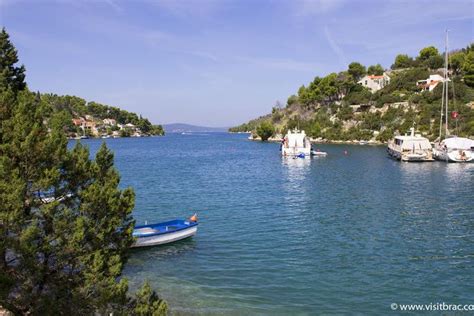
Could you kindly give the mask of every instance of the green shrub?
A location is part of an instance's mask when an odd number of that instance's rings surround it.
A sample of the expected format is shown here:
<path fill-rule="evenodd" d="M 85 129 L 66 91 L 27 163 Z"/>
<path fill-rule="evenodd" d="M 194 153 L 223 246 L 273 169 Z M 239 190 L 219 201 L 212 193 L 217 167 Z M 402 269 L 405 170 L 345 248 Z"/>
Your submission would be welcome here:
<path fill-rule="evenodd" d="M 275 129 L 273 125 L 269 122 L 268 121 L 264 121 L 258 126 L 256 131 L 258 136 L 261 137 L 262 141 L 266 141 L 275 133 Z"/>

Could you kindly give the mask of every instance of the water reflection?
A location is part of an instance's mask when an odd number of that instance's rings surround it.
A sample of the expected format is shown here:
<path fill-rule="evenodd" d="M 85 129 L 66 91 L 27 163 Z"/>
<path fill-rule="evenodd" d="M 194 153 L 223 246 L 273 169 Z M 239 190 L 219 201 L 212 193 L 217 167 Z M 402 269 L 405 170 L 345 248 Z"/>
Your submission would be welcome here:
<path fill-rule="evenodd" d="M 286 177 L 286 184 L 290 184 L 289 188 L 299 188 L 300 184 L 306 180 L 310 172 L 311 159 L 307 159 L 297 158 L 296 159 L 290 158 L 282 158 L 282 163 L 284 173 Z"/>
<path fill-rule="evenodd" d="M 297 177 L 300 179 L 304 178 L 309 171 L 309 168 L 311 163 L 311 159 L 303 158 L 288 158 L 282 157 L 282 165 L 286 167 L 287 167 L 288 172 L 288 176 L 292 176 L 289 178 L 293 179 Z"/>
<path fill-rule="evenodd" d="M 405 188 L 415 193 L 420 190 L 428 188 L 428 192 L 436 193 L 442 185 L 447 191 L 465 191 L 472 183 L 474 172 L 474 164 L 453 163 L 435 162 L 430 163 L 403 163 L 399 164 L 400 183 Z"/>
<path fill-rule="evenodd" d="M 472 181 L 474 174 L 474 163 L 444 163 L 444 167 L 439 169 L 443 170 L 443 172 L 446 178 L 446 181 L 455 184 L 462 184 L 467 181 Z"/>
<path fill-rule="evenodd" d="M 187 254 L 193 251 L 196 247 L 196 241 L 192 238 L 188 238 L 183 240 L 169 244 L 162 245 L 150 247 L 132 248 L 132 260 L 128 263 L 135 264 L 141 264 L 141 262 L 145 262 L 151 258 L 156 259 L 164 259 L 168 257 L 172 257 L 175 258 L 181 255 Z"/>
<path fill-rule="evenodd" d="M 398 171 L 401 186 L 394 193 L 399 198 L 399 216 L 397 220 L 399 227 L 396 231 L 400 238 L 403 238 L 408 245 L 418 245 L 412 247 L 411 257 L 430 261 L 448 260 L 454 265 L 470 253 L 465 250 L 465 245 L 472 233 L 471 225 L 469 220 L 459 220 L 470 213 L 472 208 L 463 197 L 471 195 L 474 188 L 473 181 L 474 165 L 468 164 L 434 162 L 430 163 L 412 164 L 414 163 L 399 164 Z M 429 234 L 434 231 L 438 232 L 434 236 Z"/>
<path fill-rule="evenodd" d="M 309 177 L 311 164 L 311 159 L 294 158 L 282 158 L 283 180 L 283 189 L 285 193 L 284 199 L 287 207 L 291 208 L 297 206 L 302 206 L 302 203 L 309 200 L 309 194 L 308 190 L 309 186 L 307 182 Z"/>

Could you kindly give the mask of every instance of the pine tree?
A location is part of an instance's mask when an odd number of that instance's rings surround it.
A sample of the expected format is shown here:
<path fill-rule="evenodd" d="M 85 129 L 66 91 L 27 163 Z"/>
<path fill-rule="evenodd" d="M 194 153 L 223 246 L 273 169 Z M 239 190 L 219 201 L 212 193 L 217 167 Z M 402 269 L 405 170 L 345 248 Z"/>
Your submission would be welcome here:
<path fill-rule="evenodd" d="M 372 65 L 367 68 L 367 74 L 372 75 L 376 75 L 378 76 L 383 75 L 384 71 L 384 68 L 379 64 L 375 64 L 377 65 Z"/>
<path fill-rule="evenodd" d="M 353 62 L 349 64 L 348 69 L 348 73 L 353 77 L 355 81 L 357 81 L 366 74 L 366 67 L 361 64 L 357 62 Z"/>
<path fill-rule="evenodd" d="M 129 188 L 122 190 L 118 188 L 120 177 L 113 164 L 113 154 L 103 143 L 94 160 L 89 160 L 89 150 L 79 143 L 70 151 L 67 147 L 67 140 L 63 130 L 65 116 L 60 112 L 53 112 L 51 106 L 37 94 L 28 91 L 24 82 L 24 68 L 14 66 L 17 62 L 16 51 L 9 41 L 7 32 L 3 29 L 0 38 L 0 64 L 2 68 L 0 84 L 0 107 L 1 111 L 0 140 L 0 305 L 16 314 L 51 315 L 65 314 L 72 315 L 95 314 L 134 314 L 142 299 L 129 297 L 127 280 L 120 277 L 133 239 L 132 234 L 134 223 L 131 214 L 134 204 L 134 191 Z M 143 289 L 147 293 L 147 300 L 152 306 L 149 314 L 166 314 L 166 305 L 146 284 Z"/>
<path fill-rule="evenodd" d="M 268 121 L 264 121 L 258 126 L 256 131 L 258 136 L 260 136 L 262 140 L 263 141 L 267 141 L 275 132 L 275 130 L 272 124 Z"/>
<path fill-rule="evenodd" d="M 17 51 L 10 41 L 9 36 L 4 27 L 0 33 L 0 53 L 1 51 L 0 60 L 0 85 L 4 86 L 8 86 L 14 91 L 18 91 L 23 90 L 26 86 L 24 79 L 25 79 L 25 68 L 23 65 L 19 67 L 15 65 L 18 61 Z"/>
<path fill-rule="evenodd" d="M 463 66 L 464 74 L 464 82 L 470 87 L 474 87 L 474 51 L 470 51 L 467 55 L 466 53 L 465 61 Z"/>

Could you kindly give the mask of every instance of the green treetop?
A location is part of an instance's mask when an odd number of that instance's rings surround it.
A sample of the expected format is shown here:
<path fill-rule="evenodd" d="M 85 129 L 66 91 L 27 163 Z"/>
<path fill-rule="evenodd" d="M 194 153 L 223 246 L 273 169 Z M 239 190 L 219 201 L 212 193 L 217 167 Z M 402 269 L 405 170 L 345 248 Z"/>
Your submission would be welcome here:
<path fill-rule="evenodd" d="M 471 50 L 465 57 L 465 59 L 463 67 L 463 71 L 465 72 L 464 79 L 465 84 L 469 86 L 470 87 L 474 87 L 474 50 Z"/>
<path fill-rule="evenodd" d="M 366 74 L 366 67 L 361 64 L 357 62 L 353 62 L 349 64 L 348 69 L 348 73 L 353 77 L 355 81 L 359 80 L 360 78 Z"/>
<path fill-rule="evenodd" d="M 413 66 L 413 60 L 412 58 L 405 54 L 400 54 L 396 56 L 394 63 L 391 67 L 393 69 L 407 68 Z"/>
<path fill-rule="evenodd" d="M 439 54 L 438 49 L 433 46 L 428 46 L 430 47 L 426 47 L 420 50 L 418 58 L 421 61 L 425 61 L 434 56 L 438 56 Z"/>
<path fill-rule="evenodd" d="M 19 66 L 15 65 L 18 61 L 17 51 L 10 41 L 9 36 L 4 27 L 1 29 L 0 36 L 0 84 L 4 87 L 8 87 L 15 91 L 23 90 L 26 86 L 24 79 L 25 79 L 25 68 L 23 65 Z"/>
<path fill-rule="evenodd" d="M 384 72 L 384 68 L 379 64 L 375 64 L 377 65 L 372 65 L 368 67 L 367 72 L 367 74 L 372 75 L 378 75 L 378 76 L 383 74 Z"/>
<path fill-rule="evenodd" d="M 463 51 L 459 51 L 449 55 L 449 68 L 452 69 L 452 70 L 455 75 L 459 75 L 461 73 L 465 60 L 466 55 Z"/>
<path fill-rule="evenodd" d="M 266 121 L 264 122 L 263 122 L 256 128 L 257 135 L 261 137 L 262 141 L 267 141 L 275 132 L 275 130 L 273 126 L 270 122 Z"/>

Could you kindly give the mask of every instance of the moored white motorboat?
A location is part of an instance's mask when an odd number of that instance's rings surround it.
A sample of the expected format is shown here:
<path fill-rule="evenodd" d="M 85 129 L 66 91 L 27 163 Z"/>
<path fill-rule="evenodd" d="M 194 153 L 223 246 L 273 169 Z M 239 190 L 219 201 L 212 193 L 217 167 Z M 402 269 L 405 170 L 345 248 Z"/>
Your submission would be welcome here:
<path fill-rule="evenodd" d="M 311 156 L 321 157 L 325 157 L 327 156 L 327 152 L 324 152 L 317 149 L 318 150 L 311 150 Z"/>
<path fill-rule="evenodd" d="M 195 215 L 187 220 L 181 220 L 179 219 L 155 224 L 135 226 L 133 234 L 136 240 L 132 247 L 145 247 L 165 244 L 173 242 L 194 236 L 197 231 L 197 218 Z"/>
<path fill-rule="evenodd" d="M 281 153 L 283 157 L 302 158 L 310 158 L 311 154 L 311 144 L 309 139 L 306 135 L 304 130 L 300 131 L 297 129 L 289 130 L 285 136 L 282 141 L 281 148 Z"/>
<path fill-rule="evenodd" d="M 402 136 L 395 136 L 395 138 L 389 141 L 387 149 L 388 154 L 393 158 L 398 160 L 410 162 L 415 162 L 434 161 L 433 157 L 432 146 L 427 138 L 423 137 L 419 134 L 415 134 L 414 128 L 410 128 L 411 134 Z"/>
<path fill-rule="evenodd" d="M 460 137 L 451 137 L 445 139 L 440 142 L 435 144 L 433 151 L 433 155 L 435 159 L 442 161 L 451 162 L 470 162 L 474 161 L 474 140 L 466 138 Z"/>

